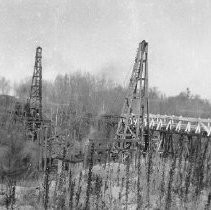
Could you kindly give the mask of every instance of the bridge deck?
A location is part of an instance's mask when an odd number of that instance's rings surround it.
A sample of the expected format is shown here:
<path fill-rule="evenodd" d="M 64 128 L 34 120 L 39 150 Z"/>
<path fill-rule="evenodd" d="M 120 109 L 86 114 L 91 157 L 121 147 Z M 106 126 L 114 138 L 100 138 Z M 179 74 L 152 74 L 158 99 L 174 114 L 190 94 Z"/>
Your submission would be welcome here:
<path fill-rule="evenodd" d="M 149 126 L 150 128 L 154 128 L 157 130 L 163 129 L 168 130 L 172 130 L 177 132 L 196 133 L 194 134 L 206 133 L 207 136 L 210 136 L 211 134 L 210 119 L 191 118 L 185 117 L 179 116 L 181 117 L 176 116 L 158 115 L 150 114 L 149 117 Z M 147 120 L 145 116 L 145 126 Z"/>
<path fill-rule="evenodd" d="M 177 133 L 184 132 L 188 134 L 188 133 L 201 134 L 205 134 L 210 137 L 211 134 L 211 127 L 210 125 L 211 121 L 210 119 L 192 118 L 188 117 L 176 116 L 172 115 L 172 116 L 156 114 L 149 114 L 149 127 L 150 129 L 172 131 Z M 137 124 L 138 115 L 133 115 L 133 113 L 129 119 L 131 125 L 136 126 Z M 147 119 L 147 115 L 145 115 L 144 120 L 144 126 L 147 127 L 148 125 Z M 127 117 L 123 116 L 121 117 L 123 120 Z"/>

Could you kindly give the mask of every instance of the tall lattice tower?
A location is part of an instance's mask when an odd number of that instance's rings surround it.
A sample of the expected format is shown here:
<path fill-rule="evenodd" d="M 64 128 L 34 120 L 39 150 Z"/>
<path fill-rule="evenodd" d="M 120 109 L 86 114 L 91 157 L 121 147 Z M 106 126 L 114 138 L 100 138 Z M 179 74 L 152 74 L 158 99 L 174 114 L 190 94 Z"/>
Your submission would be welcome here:
<path fill-rule="evenodd" d="M 36 52 L 34 69 L 34 73 L 33 74 L 31 87 L 29 103 L 30 107 L 30 113 L 32 117 L 32 119 L 36 120 L 37 122 L 41 122 L 42 120 L 42 49 L 41 47 L 37 47 Z"/>
<path fill-rule="evenodd" d="M 135 61 L 130 79 L 127 96 L 124 103 L 121 115 L 121 119 L 119 121 L 116 136 L 117 141 L 118 139 L 118 145 L 126 149 L 131 146 L 132 140 L 137 140 L 133 142 L 137 142 L 143 145 L 147 148 L 148 146 L 147 132 L 144 128 L 144 122 L 147 126 L 147 119 L 149 122 L 148 98 L 148 62 L 147 58 L 148 54 L 148 44 L 144 39 L 139 45 L 136 56 Z M 144 117 L 147 115 L 147 118 Z"/>

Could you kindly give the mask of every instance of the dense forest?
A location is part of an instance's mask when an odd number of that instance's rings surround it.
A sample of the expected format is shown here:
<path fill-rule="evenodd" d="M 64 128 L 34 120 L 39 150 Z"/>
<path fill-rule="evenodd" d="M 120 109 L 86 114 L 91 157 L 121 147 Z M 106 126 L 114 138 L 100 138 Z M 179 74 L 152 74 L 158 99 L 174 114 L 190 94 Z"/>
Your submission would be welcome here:
<path fill-rule="evenodd" d="M 124 87 L 110 80 L 92 75 L 89 73 L 70 73 L 72 74 L 60 75 L 57 76 L 54 81 L 43 81 L 43 103 L 45 107 L 52 107 L 56 105 L 67 105 L 71 107 L 71 109 L 79 114 L 86 113 L 90 113 L 94 115 L 98 115 L 103 113 L 120 115 L 124 99 L 127 93 L 127 88 Z M 182 92 L 175 96 L 166 96 L 165 93 L 160 92 L 158 88 L 152 86 L 149 90 L 149 106 L 151 113 L 155 113 L 171 115 L 178 115 L 194 117 L 207 118 L 211 117 L 211 104 L 207 99 L 203 99 L 198 95 L 193 95 L 188 88 Z M 14 86 L 15 96 L 21 99 L 26 99 L 29 95 L 31 79 L 27 79 Z"/>

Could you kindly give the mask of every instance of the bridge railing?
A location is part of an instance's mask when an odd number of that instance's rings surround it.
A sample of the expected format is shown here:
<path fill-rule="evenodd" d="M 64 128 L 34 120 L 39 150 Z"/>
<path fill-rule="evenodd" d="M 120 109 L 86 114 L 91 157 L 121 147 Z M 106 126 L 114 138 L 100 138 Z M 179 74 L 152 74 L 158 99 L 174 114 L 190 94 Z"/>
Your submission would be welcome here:
<path fill-rule="evenodd" d="M 150 129 L 167 131 L 171 131 L 177 133 L 198 134 L 203 134 L 209 136 L 211 135 L 211 125 L 210 127 L 211 120 L 209 119 L 194 118 L 188 117 L 177 116 L 171 115 L 172 116 L 167 115 L 153 114 L 149 114 L 149 127 Z M 132 113 L 128 123 L 134 126 L 137 126 L 138 119 L 138 115 L 134 115 Z M 147 127 L 148 125 L 147 119 L 147 115 L 145 115 L 144 118 L 144 127 Z M 125 116 L 121 116 L 123 122 L 126 118 Z"/>

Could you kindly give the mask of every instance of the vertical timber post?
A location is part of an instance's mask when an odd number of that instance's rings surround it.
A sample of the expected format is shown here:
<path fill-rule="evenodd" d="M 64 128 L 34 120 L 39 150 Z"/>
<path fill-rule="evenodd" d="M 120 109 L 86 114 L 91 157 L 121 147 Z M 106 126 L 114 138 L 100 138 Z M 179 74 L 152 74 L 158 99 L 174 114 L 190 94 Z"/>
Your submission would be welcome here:
<path fill-rule="evenodd" d="M 46 171 L 47 167 L 47 128 L 45 128 L 44 131 L 44 139 L 45 143 L 44 152 L 44 171 Z"/>

